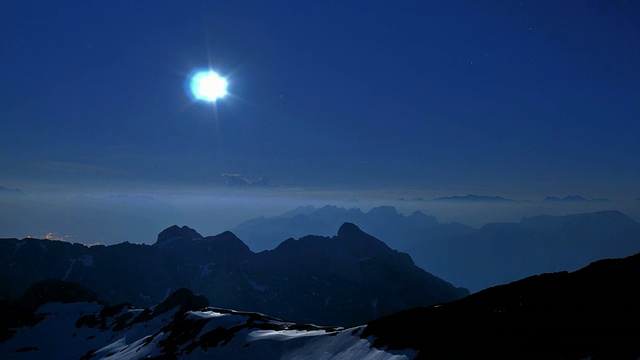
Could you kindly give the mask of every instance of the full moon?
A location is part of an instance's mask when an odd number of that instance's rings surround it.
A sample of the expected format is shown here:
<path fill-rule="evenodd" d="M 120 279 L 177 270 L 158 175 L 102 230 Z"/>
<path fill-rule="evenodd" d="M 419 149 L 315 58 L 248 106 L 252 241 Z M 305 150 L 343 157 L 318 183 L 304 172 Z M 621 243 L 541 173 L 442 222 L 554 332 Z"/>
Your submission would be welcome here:
<path fill-rule="evenodd" d="M 201 71 L 194 74 L 191 80 L 191 90 L 195 98 L 203 101 L 214 102 L 218 99 L 224 97 L 227 93 L 227 80 L 216 73 L 212 71 Z"/>

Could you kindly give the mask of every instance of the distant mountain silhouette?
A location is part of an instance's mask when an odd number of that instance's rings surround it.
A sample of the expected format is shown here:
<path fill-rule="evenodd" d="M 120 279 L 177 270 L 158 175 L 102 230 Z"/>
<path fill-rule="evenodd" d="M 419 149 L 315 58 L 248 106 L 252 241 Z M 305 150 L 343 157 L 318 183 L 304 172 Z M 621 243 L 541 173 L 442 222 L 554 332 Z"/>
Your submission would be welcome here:
<path fill-rule="evenodd" d="M 476 291 L 495 285 L 503 284 L 529 275 L 566 269 L 575 270 L 591 262 L 604 257 L 619 257 L 628 256 L 640 251 L 640 224 L 618 211 L 599 212 L 562 216 L 543 215 L 523 219 L 518 223 L 499 223 L 487 224 L 472 233 L 447 239 L 440 239 L 418 243 L 411 249 L 399 248 L 411 254 L 420 266 L 427 266 L 433 273 L 443 277 L 454 283 Z"/>
<path fill-rule="evenodd" d="M 59 193 L 46 195 L 25 193 L 19 196 L 0 196 L 0 237 L 21 237 L 25 236 L 44 237 L 48 233 L 54 236 L 83 243 L 106 242 L 121 242 L 128 241 L 136 243 L 151 239 L 168 224 L 185 222 L 183 215 L 170 203 L 147 196 L 121 195 L 66 195 Z"/>
<path fill-rule="evenodd" d="M 636 359 L 640 357 L 640 269 L 640 253 L 623 259 L 608 259 L 595 262 L 577 271 L 569 273 L 565 271 L 532 276 L 509 284 L 490 288 L 460 300 L 445 304 L 408 310 L 371 322 L 363 332 L 363 337 L 373 336 L 373 346 L 390 350 L 411 348 L 419 351 L 419 359 Z"/>
<path fill-rule="evenodd" d="M 468 194 L 464 196 L 451 196 L 434 198 L 433 201 L 450 201 L 471 202 L 516 202 L 516 200 L 512 199 L 505 198 L 500 196 L 486 196 L 480 195 Z"/>
<path fill-rule="evenodd" d="M 413 242 L 420 242 L 428 238 L 437 238 L 461 235 L 472 232 L 472 227 L 456 223 L 448 224 L 440 224 L 435 217 L 416 211 L 408 216 L 401 214 L 392 206 L 384 206 L 376 207 L 365 213 L 356 208 L 347 209 L 329 205 L 319 208 L 308 206 L 299 207 L 279 216 L 267 218 L 261 217 L 246 221 L 232 228 L 232 231 L 245 240 L 248 245 L 255 251 L 260 251 L 273 248 L 284 239 L 291 237 L 296 238 L 311 234 L 327 236 L 333 233 L 338 226 L 346 221 L 356 224 L 366 232 L 388 243 L 393 243 L 395 248 L 410 249 Z"/>
<path fill-rule="evenodd" d="M 108 246 L 87 246 L 65 242 L 34 239 L 0 239 L 0 289 L 6 292 L 2 297 L 14 299 L 34 283 L 49 278 L 76 282 L 93 290 L 102 298 L 112 303 L 128 302 L 140 306 L 150 306 L 163 300 L 174 290 L 185 287 L 204 295 L 216 306 L 240 310 L 257 311 L 300 322 L 337 325 L 354 325 L 406 308 L 458 299 L 468 294 L 467 289 L 457 288 L 415 266 L 409 255 L 393 250 L 377 239 L 363 232 L 354 224 L 344 223 L 334 237 L 308 236 L 284 241 L 274 250 L 254 253 L 230 231 L 205 238 L 189 227 L 172 226 L 161 232 L 154 245 L 124 243 Z"/>
<path fill-rule="evenodd" d="M 603 198 L 587 199 L 579 195 L 571 195 L 560 198 L 553 196 L 548 196 L 542 201 L 549 202 L 606 202 L 611 200 L 609 199 Z"/>
<path fill-rule="evenodd" d="M 168 246 L 172 241 L 177 240 L 183 241 L 186 240 L 196 240 L 204 238 L 198 232 L 186 226 L 181 227 L 174 225 L 168 228 L 167 228 L 158 234 L 156 242 L 156 245 L 161 246 Z"/>
<path fill-rule="evenodd" d="M 94 292 L 75 283 L 48 280 L 35 284 L 18 301 L 0 301 L 0 352 L 6 359 L 112 359 L 117 360 L 152 359 L 330 359 L 569 359 L 636 359 L 640 357 L 640 253 L 627 258 L 599 260 L 575 272 L 545 273 L 487 289 L 455 301 L 403 310 L 355 327 L 327 327 L 289 322 L 262 314 L 209 307 L 209 299 L 186 288 L 178 289 L 157 305 L 147 308 L 136 308 L 127 303 L 111 305 L 97 299 Z M 367 238 L 354 226 L 346 224 L 340 231 L 343 235 L 359 237 L 358 246 L 381 246 Z"/>
<path fill-rule="evenodd" d="M 303 207 L 273 218 L 258 218 L 242 223 L 233 230 L 247 240 L 250 246 L 258 248 L 273 244 L 276 240 L 296 236 L 301 233 L 314 234 L 324 234 L 337 222 L 350 221 L 394 248 L 409 254 L 418 266 L 457 285 L 475 291 L 512 281 L 529 275 L 566 269 L 575 270 L 602 257 L 620 257 L 630 255 L 640 251 L 640 224 L 618 211 L 608 211 L 562 216 L 537 216 L 523 219 L 518 223 L 490 223 L 478 229 L 459 224 L 441 224 L 433 217 L 417 212 L 408 217 L 400 214 L 392 207 L 378 207 L 365 214 L 358 209 L 346 209 L 333 206 L 326 206 L 322 208 Z"/>
<path fill-rule="evenodd" d="M 0 196 L 4 196 L 2 195 L 9 196 L 18 196 L 25 195 L 23 191 L 19 189 L 10 189 L 3 186 L 0 186 Z"/>
<path fill-rule="evenodd" d="M 251 186 L 258 187 L 274 187 L 274 185 L 270 184 L 270 180 L 267 176 L 263 176 L 258 180 L 252 181 L 244 177 L 239 174 L 234 174 L 224 173 L 220 176 L 226 177 L 228 186 L 237 187 Z"/>

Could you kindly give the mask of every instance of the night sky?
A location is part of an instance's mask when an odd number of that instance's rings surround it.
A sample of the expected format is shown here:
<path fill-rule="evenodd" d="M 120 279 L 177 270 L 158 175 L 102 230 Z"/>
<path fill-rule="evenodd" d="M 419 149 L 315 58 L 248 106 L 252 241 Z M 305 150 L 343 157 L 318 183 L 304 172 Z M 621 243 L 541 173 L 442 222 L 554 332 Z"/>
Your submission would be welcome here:
<path fill-rule="evenodd" d="M 123 188 L 156 186 L 181 189 L 227 186 L 222 173 L 237 173 L 253 181 L 265 175 L 282 188 L 337 189 L 408 189 L 444 195 L 473 193 L 521 197 L 565 196 L 570 194 L 623 199 L 640 197 L 640 1 L 370 1 L 39 1 L 11 0 L 3 2 L 0 20 L 0 185 L 10 188 Z M 192 71 L 211 68 L 229 79 L 229 95 L 213 104 L 194 101 L 185 86 Z"/>

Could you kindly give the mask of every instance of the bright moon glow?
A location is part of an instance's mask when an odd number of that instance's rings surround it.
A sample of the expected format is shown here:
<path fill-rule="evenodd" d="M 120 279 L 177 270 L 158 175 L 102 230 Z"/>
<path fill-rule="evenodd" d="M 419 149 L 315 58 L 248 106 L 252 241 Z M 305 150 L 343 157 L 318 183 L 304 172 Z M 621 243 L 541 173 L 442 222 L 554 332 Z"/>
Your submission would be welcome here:
<path fill-rule="evenodd" d="M 191 90 L 196 99 L 205 101 L 214 102 L 218 99 L 221 98 L 227 94 L 227 80 L 216 73 L 212 71 L 203 71 L 195 74 L 191 80 Z"/>

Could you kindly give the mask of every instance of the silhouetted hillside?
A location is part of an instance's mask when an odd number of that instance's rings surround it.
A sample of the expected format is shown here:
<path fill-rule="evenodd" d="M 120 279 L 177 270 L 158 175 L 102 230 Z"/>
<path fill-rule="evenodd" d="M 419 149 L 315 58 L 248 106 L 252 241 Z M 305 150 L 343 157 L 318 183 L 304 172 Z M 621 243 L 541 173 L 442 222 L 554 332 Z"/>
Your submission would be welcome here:
<path fill-rule="evenodd" d="M 640 306 L 640 253 L 627 258 L 601 260 L 575 272 L 562 272 L 537 275 L 505 285 L 490 288 L 460 300 L 445 304 L 408 310 L 371 322 L 364 332 L 363 337 L 374 336 L 373 345 L 391 350 L 411 348 L 420 351 L 418 359 L 463 359 L 468 358 L 501 359 L 637 359 L 640 355 Z"/>
<path fill-rule="evenodd" d="M 415 306 L 445 302 L 468 295 L 468 290 L 455 287 L 415 266 L 409 255 L 391 249 L 384 243 L 364 233 L 354 225 L 345 223 L 341 226 L 336 237 L 307 236 L 297 240 L 289 239 L 273 250 L 255 254 L 231 232 L 225 232 L 216 236 L 204 237 L 188 227 L 173 226 L 161 232 L 153 246 L 125 243 L 109 246 L 87 246 L 65 242 L 34 239 L 5 239 L 0 241 L 0 287 L 8 292 L 5 296 L 15 299 L 33 283 L 49 278 L 76 282 L 92 289 L 102 298 L 112 303 L 128 302 L 140 306 L 150 306 L 163 300 L 175 289 L 186 287 L 204 295 L 218 307 L 261 312 L 296 321 L 322 324 L 345 325 L 359 324 L 380 316 Z"/>
<path fill-rule="evenodd" d="M 468 194 L 464 196 L 450 196 L 434 198 L 433 201 L 441 201 L 462 202 L 514 202 L 517 200 L 505 198 L 500 196 L 488 196 L 480 195 Z"/>
<path fill-rule="evenodd" d="M 557 197 L 553 196 L 549 196 L 545 197 L 543 201 L 548 202 L 606 202 L 611 201 L 611 200 L 604 198 L 587 199 L 579 195 L 569 195 L 562 198 Z"/>

